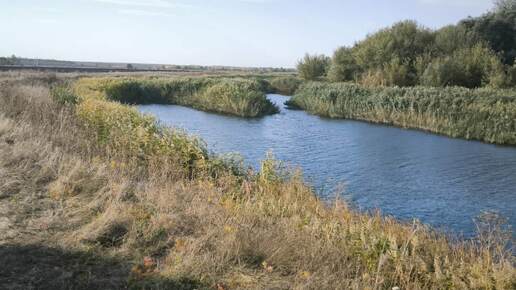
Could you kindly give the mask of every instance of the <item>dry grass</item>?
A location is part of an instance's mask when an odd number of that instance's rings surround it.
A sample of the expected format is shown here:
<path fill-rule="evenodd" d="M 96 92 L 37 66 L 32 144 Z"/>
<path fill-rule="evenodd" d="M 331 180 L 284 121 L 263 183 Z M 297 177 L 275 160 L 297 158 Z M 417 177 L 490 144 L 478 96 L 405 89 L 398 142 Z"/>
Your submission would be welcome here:
<path fill-rule="evenodd" d="M 60 106 L 52 102 L 43 83 L 24 85 L 17 81 L 0 85 L 0 187 L 3 196 L 0 205 L 9 209 L 10 239 L 0 238 L 0 251 L 27 257 L 17 249 L 29 247 L 52 257 L 67 256 L 58 265 L 63 273 L 72 272 L 71 277 L 41 270 L 56 263 L 35 259 L 33 270 L 47 278 L 33 284 L 42 288 L 86 288 L 215 289 L 390 289 L 397 286 L 403 289 L 514 289 L 516 281 L 515 259 L 496 225 L 475 241 L 451 240 L 418 223 L 406 224 L 378 215 L 366 215 L 350 209 L 342 202 L 326 204 L 317 199 L 304 183 L 300 172 L 285 171 L 274 159 L 265 159 L 259 173 L 243 173 L 212 156 L 195 153 L 193 161 L 203 156 L 202 163 L 185 162 L 184 156 L 194 147 L 187 137 L 173 132 L 158 134 L 154 138 L 175 138 L 186 142 L 145 148 L 137 139 L 150 140 L 146 132 L 154 125 L 147 123 L 139 127 L 114 126 L 99 140 L 98 127 L 91 127 L 91 119 L 82 117 L 87 107 Z M 14 263 L 18 285 L 27 286 L 30 274 L 24 264 L 28 259 L 7 259 L 5 255 L 0 261 Z M 114 110 L 114 114 L 95 114 L 97 122 L 127 108 L 105 104 L 102 109 Z M 138 150 L 124 150 L 124 136 L 136 142 Z M 79 275 L 85 268 L 93 274 L 87 277 Z M 175 158 L 163 158 L 173 154 L 168 148 L 176 148 Z M 5 273 L 0 269 L 0 283 L 4 282 Z M 141 123 L 135 116 L 130 123 Z"/>

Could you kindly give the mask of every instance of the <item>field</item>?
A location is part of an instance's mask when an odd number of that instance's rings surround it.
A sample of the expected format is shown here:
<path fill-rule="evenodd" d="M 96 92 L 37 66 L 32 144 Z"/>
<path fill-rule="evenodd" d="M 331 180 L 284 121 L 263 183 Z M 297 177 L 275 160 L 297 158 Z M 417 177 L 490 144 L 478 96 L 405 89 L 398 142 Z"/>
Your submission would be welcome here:
<path fill-rule="evenodd" d="M 12 270 L 1 272 L 0 281 L 9 287 L 52 289 L 59 288 L 212 289 L 393 289 L 512 289 L 516 284 L 515 260 L 507 245 L 510 236 L 496 218 L 487 215 L 479 219 L 479 237 L 471 240 L 449 238 L 417 222 L 405 223 L 377 214 L 370 215 L 352 210 L 342 201 L 322 202 L 304 182 L 301 171 L 288 169 L 270 155 L 264 161 L 259 172 L 249 172 L 238 163 L 208 153 L 202 141 L 184 133 L 160 126 L 154 119 L 141 115 L 133 108 L 100 95 L 87 97 L 49 88 L 72 81 L 65 76 L 27 75 L 7 75 L 0 78 L 0 210 L 0 227 L 5 233 L 0 239 L 0 263 Z M 297 100 L 311 88 L 318 88 L 319 84 L 311 84 L 296 95 Z M 390 105 L 398 109 L 405 102 Z"/>
<path fill-rule="evenodd" d="M 289 101 L 289 105 L 303 109 L 313 114 L 327 117 L 363 120 L 376 123 L 391 124 L 399 127 L 420 129 L 457 138 L 470 139 L 499 144 L 516 145 L 516 90 L 490 89 L 491 88 L 472 89 L 453 87 L 442 88 L 420 87 L 369 87 L 348 83 L 325 83 L 311 82 L 300 87 L 293 98 Z"/>

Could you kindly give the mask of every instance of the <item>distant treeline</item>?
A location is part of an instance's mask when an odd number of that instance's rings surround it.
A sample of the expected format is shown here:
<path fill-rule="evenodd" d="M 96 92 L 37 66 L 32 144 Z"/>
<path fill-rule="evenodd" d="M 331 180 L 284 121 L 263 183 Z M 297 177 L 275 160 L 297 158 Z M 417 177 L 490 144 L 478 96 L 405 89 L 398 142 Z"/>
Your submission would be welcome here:
<path fill-rule="evenodd" d="M 428 86 L 461 86 L 471 88 L 487 86 L 492 87 L 510 87 L 516 85 L 516 0 L 497 0 L 495 9 L 477 18 L 468 18 L 455 25 L 447 26 L 437 30 L 428 29 L 413 21 L 402 21 L 368 36 L 351 47 L 339 47 L 331 58 L 323 55 L 307 55 L 297 64 L 300 77 L 306 80 L 326 80 L 334 82 L 353 81 L 366 85 L 403 86 L 423 85 Z"/>
<path fill-rule="evenodd" d="M 198 71 L 202 72 L 206 71 L 213 72 L 223 71 L 234 72 L 271 73 L 292 73 L 296 70 L 291 68 L 255 67 L 214 66 L 188 65 L 151 64 L 139 63 L 122 63 L 100 62 L 69 61 L 45 59 L 35 59 L 19 57 L 13 55 L 9 57 L 0 57 L 0 66 L 17 66 L 12 69 L 28 68 L 39 69 L 37 68 L 51 69 L 49 68 L 63 69 L 87 70 L 95 70 L 134 71 Z"/>

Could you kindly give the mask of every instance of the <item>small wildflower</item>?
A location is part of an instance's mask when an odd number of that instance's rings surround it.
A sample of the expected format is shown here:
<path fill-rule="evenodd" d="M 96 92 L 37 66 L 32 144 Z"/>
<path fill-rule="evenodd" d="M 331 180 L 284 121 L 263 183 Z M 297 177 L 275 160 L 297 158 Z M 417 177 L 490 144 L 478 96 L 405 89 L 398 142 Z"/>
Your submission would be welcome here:
<path fill-rule="evenodd" d="M 308 271 L 303 271 L 301 272 L 300 273 L 300 277 L 307 280 L 311 277 L 311 273 Z"/>
<path fill-rule="evenodd" d="M 235 231 L 234 227 L 227 225 L 225 225 L 224 228 L 224 232 L 227 233 L 233 233 Z"/>
<path fill-rule="evenodd" d="M 273 267 L 270 265 L 265 261 L 263 262 L 262 263 L 262 267 L 263 267 L 265 271 L 271 273 L 273 271 Z"/>

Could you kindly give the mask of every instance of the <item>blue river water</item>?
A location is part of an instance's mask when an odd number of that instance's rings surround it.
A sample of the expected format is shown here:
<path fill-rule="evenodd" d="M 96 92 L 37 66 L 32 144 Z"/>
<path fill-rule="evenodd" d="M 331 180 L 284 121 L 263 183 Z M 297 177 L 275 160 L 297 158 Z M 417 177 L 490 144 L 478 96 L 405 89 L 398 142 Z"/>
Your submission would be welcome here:
<path fill-rule="evenodd" d="M 138 107 L 140 111 L 154 115 L 163 123 L 184 130 L 205 140 L 210 150 L 217 153 L 239 152 L 249 166 L 257 167 L 268 151 L 272 151 L 275 157 L 294 167 L 301 167 L 307 181 L 313 185 L 322 198 L 333 198 L 337 192 L 359 210 L 379 210 L 384 214 L 408 221 L 416 219 L 447 232 L 468 236 L 475 234 L 474 218 L 484 211 L 494 211 L 507 218 L 510 225 L 516 225 L 516 147 L 507 147 L 450 138 L 418 131 L 348 120 L 327 119 L 311 115 L 303 111 L 289 110 L 282 104 L 289 98 L 281 95 L 268 95 L 269 99 L 281 108 L 280 114 L 254 119 L 246 119 L 204 112 L 180 106 L 170 105 L 143 105 Z"/>

